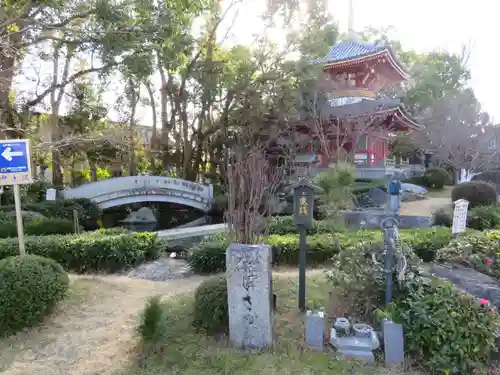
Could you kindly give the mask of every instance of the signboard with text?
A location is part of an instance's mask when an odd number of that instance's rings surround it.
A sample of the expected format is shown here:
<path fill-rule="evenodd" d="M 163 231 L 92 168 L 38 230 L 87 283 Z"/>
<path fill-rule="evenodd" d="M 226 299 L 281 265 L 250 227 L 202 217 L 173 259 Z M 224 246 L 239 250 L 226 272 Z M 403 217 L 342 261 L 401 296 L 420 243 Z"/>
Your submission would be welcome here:
<path fill-rule="evenodd" d="M 452 229 L 452 234 L 454 235 L 459 233 L 465 231 L 467 223 L 467 218 L 469 201 L 462 199 L 460 199 L 454 202 L 454 209 Z"/>
<path fill-rule="evenodd" d="M 31 162 L 30 145 L 29 140 L 25 139 L 19 140 L 0 140 L 0 186 L 9 185 L 14 185 L 29 184 L 33 182 L 31 166 Z"/>

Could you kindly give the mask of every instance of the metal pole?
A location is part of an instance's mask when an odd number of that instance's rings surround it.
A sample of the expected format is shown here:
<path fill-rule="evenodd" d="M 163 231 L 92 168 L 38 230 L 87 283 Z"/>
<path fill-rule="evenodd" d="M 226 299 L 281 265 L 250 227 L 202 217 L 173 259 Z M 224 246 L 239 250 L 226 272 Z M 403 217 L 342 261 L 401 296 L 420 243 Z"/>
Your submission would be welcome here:
<path fill-rule="evenodd" d="M 300 311 L 304 312 L 306 308 L 305 296 L 306 272 L 306 258 L 307 248 L 306 233 L 306 229 L 302 224 L 299 227 L 300 244 L 299 267 L 299 287 L 298 306 Z"/>
<path fill-rule="evenodd" d="M 385 299 L 386 305 L 390 304 L 392 300 L 392 282 L 393 274 L 392 270 L 393 266 L 393 247 L 391 243 L 391 237 L 389 233 L 389 229 L 384 229 L 384 235 L 386 236 L 386 240 L 388 240 L 388 244 L 385 256 L 384 263 L 384 268 L 386 283 Z"/>
<path fill-rule="evenodd" d="M 26 255 L 24 237 L 23 225 L 23 221 L 21 208 L 20 185 L 13 185 L 15 205 L 16 220 L 17 226 L 18 237 L 20 256 Z"/>
<path fill-rule="evenodd" d="M 392 299 L 393 269 L 394 267 L 394 254 L 395 250 L 396 242 L 398 238 L 398 231 L 397 227 L 398 223 L 396 219 L 392 217 L 388 217 L 382 221 L 381 226 L 383 229 L 384 256 L 384 269 L 386 286 L 385 295 L 385 300 L 386 304 L 391 303 Z"/>

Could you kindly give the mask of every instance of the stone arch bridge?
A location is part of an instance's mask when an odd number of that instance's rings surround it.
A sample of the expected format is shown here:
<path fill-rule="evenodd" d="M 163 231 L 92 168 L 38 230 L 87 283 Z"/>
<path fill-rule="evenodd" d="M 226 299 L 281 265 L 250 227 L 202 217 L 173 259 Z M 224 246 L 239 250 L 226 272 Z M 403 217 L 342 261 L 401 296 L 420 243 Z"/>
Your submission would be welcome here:
<path fill-rule="evenodd" d="M 101 209 L 141 202 L 162 202 L 179 204 L 191 207 L 206 212 L 210 210 L 213 197 L 213 186 L 201 184 L 176 178 L 155 176 L 130 176 L 128 177 L 118 177 L 82 185 L 77 187 L 64 190 L 63 194 L 65 198 L 87 198 L 97 203 Z"/>

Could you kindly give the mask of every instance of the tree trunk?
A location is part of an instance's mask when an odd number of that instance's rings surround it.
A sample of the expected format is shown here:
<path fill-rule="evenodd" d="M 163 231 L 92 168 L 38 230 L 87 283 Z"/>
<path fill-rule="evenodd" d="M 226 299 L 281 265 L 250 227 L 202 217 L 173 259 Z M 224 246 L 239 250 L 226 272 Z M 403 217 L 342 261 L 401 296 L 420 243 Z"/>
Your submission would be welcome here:
<path fill-rule="evenodd" d="M 57 143 L 61 138 L 61 131 L 59 121 L 59 112 L 60 106 L 64 93 L 64 87 L 57 90 L 53 90 L 50 95 L 51 110 L 50 125 L 51 129 L 52 157 L 52 182 L 54 186 L 62 187 L 64 183 L 62 169 L 60 152 Z M 59 61 L 62 45 L 58 42 L 54 42 L 53 49 L 53 61 L 52 84 L 54 86 L 58 84 L 59 80 Z M 74 51 L 71 47 L 68 47 L 67 53 L 61 78 L 61 82 L 64 82 L 68 78 L 70 64 Z"/>
<path fill-rule="evenodd" d="M 145 84 L 148 94 L 150 100 L 152 115 L 152 134 L 150 142 L 150 160 L 151 168 L 155 170 L 156 160 L 156 150 L 158 146 L 157 135 L 157 123 L 156 104 L 152 87 L 150 82 L 146 82 Z"/>
<path fill-rule="evenodd" d="M 135 138 L 135 118 L 136 110 L 139 98 L 139 94 L 136 92 L 136 88 L 133 81 L 129 79 L 130 101 L 131 109 L 131 113 L 129 123 L 129 142 L 130 140 L 129 149 L 128 172 L 129 176 L 134 176 L 137 174 L 136 155 L 135 151 L 136 143 L 134 142 Z"/>
<path fill-rule="evenodd" d="M 98 180 L 97 171 L 97 167 L 94 161 L 89 161 L 89 168 L 91 180 L 92 182 L 96 182 Z"/>
<path fill-rule="evenodd" d="M 18 133 L 14 130 L 15 126 L 11 112 L 12 108 L 9 97 L 13 79 L 15 74 L 18 51 L 17 47 L 20 43 L 22 38 L 22 32 L 16 32 L 12 33 L 7 30 L 7 24 L 3 24 L 2 27 L 1 34 L 5 36 L 2 45 L 2 53 L 0 53 L 0 123 L 2 127 L 7 128 L 7 134 Z M 0 19 L 5 20 L 9 19 L 9 17 L 4 10 L 0 7 Z M 19 21 L 13 24 L 21 30 L 24 26 L 24 21 Z M 14 134 L 14 136 L 20 136 L 20 134 Z"/>

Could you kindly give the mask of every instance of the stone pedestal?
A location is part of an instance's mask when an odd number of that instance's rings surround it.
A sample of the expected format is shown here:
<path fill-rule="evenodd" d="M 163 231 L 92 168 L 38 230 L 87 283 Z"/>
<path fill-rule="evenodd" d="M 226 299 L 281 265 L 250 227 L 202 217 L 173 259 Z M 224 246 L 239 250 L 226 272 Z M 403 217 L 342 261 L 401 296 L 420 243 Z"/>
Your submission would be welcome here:
<path fill-rule="evenodd" d="M 246 348 L 261 348 L 272 345 L 272 280 L 271 257 L 271 248 L 266 245 L 253 245 L 231 244 L 226 251 L 226 272 L 228 292 L 229 324 L 230 341 L 236 346 Z"/>

